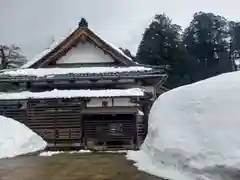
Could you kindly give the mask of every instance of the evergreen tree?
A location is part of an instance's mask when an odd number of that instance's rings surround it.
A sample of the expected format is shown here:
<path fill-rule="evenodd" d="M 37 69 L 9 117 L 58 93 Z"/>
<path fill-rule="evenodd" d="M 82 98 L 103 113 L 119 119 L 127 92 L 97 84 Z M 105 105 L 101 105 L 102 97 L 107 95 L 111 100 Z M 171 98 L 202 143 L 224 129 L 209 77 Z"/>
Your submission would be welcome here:
<path fill-rule="evenodd" d="M 229 57 L 229 44 L 228 40 L 229 34 L 228 23 L 226 19 L 220 16 L 217 16 L 211 13 L 200 12 L 195 14 L 193 19 L 190 24 L 190 25 L 184 32 L 183 37 L 183 41 L 187 49 L 191 56 L 195 57 L 199 63 L 198 69 L 199 79 L 204 79 L 216 75 L 220 73 L 231 71 L 231 61 Z"/>
<path fill-rule="evenodd" d="M 230 23 L 229 21 L 229 30 L 230 34 L 229 43 L 229 47 L 230 57 L 232 61 L 232 68 L 236 70 L 236 66 L 235 61 L 240 59 L 240 24 L 239 22 L 235 22 L 231 21 Z"/>
<path fill-rule="evenodd" d="M 177 47 L 176 46 L 180 39 L 180 33 L 181 29 L 180 26 L 171 23 L 171 20 L 164 14 L 160 15 L 156 15 L 154 19 L 150 25 L 145 31 L 141 43 L 140 43 L 136 57 L 138 62 L 142 64 L 161 65 L 169 64 L 167 59 L 168 59 L 170 55 L 170 50 Z"/>
<path fill-rule="evenodd" d="M 23 65 L 27 60 L 26 59 L 20 52 L 20 48 L 17 46 L 13 45 L 9 46 L 5 45 L 0 45 L 0 60 L 1 64 L 0 65 L 0 69 L 2 69 L 17 68 Z"/>
<path fill-rule="evenodd" d="M 141 64 L 160 65 L 168 65 L 172 68 L 168 71 L 169 76 L 168 81 L 168 86 L 173 87 L 189 83 L 194 81 L 192 73 L 194 70 L 195 65 L 194 65 L 192 57 L 190 57 L 185 47 L 182 43 L 181 38 L 181 26 L 174 24 L 172 24 L 171 19 L 164 14 L 156 15 L 149 27 L 145 31 L 141 42 L 138 48 L 138 51 L 136 57 L 137 62 Z"/>

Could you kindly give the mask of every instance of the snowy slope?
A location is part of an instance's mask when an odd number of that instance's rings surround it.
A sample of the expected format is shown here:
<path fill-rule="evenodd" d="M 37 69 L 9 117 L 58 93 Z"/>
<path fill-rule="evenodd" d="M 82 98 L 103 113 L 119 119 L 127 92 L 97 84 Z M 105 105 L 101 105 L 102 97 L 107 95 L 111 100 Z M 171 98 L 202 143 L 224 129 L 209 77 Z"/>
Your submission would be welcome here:
<path fill-rule="evenodd" d="M 24 125 L 12 119 L 1 116 L 0 117 L 0 159 L 3 158 L 7 158 L 29 153 L 44 149 L 46 145 L 46 142 L 40 137 Z"/>
<path fill-rule="evenodd" d="M 240 129 L 240 118 L 239 114 L 240 100 L 240 72 L 234 72 L 225 74 L 190 85 L 178 88 L 163 94 L 155 102 L 151 110 L 149 118 L 149 129 L 147 137 L 142 147 L 140 152 L 128 152 L 128 158 L 135 160 L 140 169 L 159 176 L 174 180 L 227 180 L 240 179 L 240 139 L 239 135 Z"/>

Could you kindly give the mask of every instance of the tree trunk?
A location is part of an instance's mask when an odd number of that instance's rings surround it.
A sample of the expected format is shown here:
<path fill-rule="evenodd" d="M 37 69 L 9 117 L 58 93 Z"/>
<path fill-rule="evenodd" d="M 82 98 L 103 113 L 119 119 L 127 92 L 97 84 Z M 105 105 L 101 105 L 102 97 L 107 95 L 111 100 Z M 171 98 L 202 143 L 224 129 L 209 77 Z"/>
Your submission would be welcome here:
<path fill-rule="evenodd" d="M 3 48 L 0 49 L 1 59 L 1 68 L 0 66 L 1 70 L 6 68 L 7 64 L 6 60 L 7 62 L 6 58 Z"/>

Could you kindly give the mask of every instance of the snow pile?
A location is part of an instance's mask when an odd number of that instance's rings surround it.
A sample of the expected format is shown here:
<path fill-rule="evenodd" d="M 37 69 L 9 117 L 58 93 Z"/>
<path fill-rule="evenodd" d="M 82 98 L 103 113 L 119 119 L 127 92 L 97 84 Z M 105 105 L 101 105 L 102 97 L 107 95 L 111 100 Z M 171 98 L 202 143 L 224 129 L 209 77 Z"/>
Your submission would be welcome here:
<path fill-rule="evenodd" d="M 12 119 L 1 116 L 0 117 L 0 160 L 1 158 L 5 158 L 16 157 L 14 156 L 35 152 L 44 149 L 47 145 L 45 141 L 39 136 L 24 125 Z"/>
<path fill-rule="evenodd" d="M 137 111 L 137 115 L 144 116 L 144 115 L 143 111 L 142 111 L 138 109 L 137 108 L 138 113 Z"/>
<path fill-rule="evenodd" d="M 140 66 L 132 66 L 130 67 L 90 67 L 70 68 L 49 68 L 29 69 L 18 69 L 6 71 L 3 72 L 2 75 L 19 76 L 33 76 L 40 77 L 57 75 L 76 74 L 87 74 L 91 73 L 95 74 L 110 73 L 120 73 L 133 72 L 146 71 L 150 71 L 153 69 L 151 68 Z"/>
<path fill-rule="evenodd" d="M 42 152 L 38 155 L 40 156 L 47 157 L 59 154 L 63 154 L 65 152 L 63 151 L 45 151 L 47 152 Z"/>
<path fill-rule="evenodd" d="M 90 150 L 80 149 L 82 150 L 74 151 L 45 151 L 40 153 L 39 156 L 46 157 L 48 157 L 60 154 L 83 154 L 88 153 L 92 153 L 94 152 Z M 119 150 L 117 151 L 97 151 L 97 153 L 105 153 L 114 154 L 118 154 L 127 153 L 127 151 L 125 150 Z"/>
<path fill-rule="evenodd" d="M 144 90 L 139 88 L 133 88 L 129 89 L 117 89 L 97 90 L 57 90 L 57 89 L 50 91 L 38 92 L 34 92 L 26 91 L 14 93 L 0 93 L 0 99 L 4 100 L 9 99 L 33 99 L 38 98 L 42 99 L 47 98 L 64 98 L 83 97 L 133 97 L 131 96 L 136 97 L 144 96 Z"/>
<path fill-rule="evenodd" d="M 84 153 L 93 153 L 91 152 L 93 151 L 89 150 L 82 149 L 78 151 L 72 151 L 68 153 L 70 154 L 81 153 L 79 154 Z"/>
<path fill-rule="evenodd" d="M 64 151 L 48 151 L 42 152 L 38 155 L 44 157 L 49 157 L 54 155 L 63 154 L 74 154 L 81 153 L 79 154 L 86 153 L 92 153 L 92 151 L 88 150 L 81 150 L 77 151 L 68 151 L 70 152 Z"/>
<path fill-rule="evenodd" d="M 118 154 L 127 153 L 127 151 L 125 150 L 118 150 L 114 151 L 100 151 L 103 153 L 107 153 Z"/>
<path fill-rule="evenodd" d="M 240 128 L 240 118 L 239 114 L 240 100 L 239 91 L 240 93 L 240 72 L 234 72 L 221 75 L 190 85 L 178 88 L 165 93 L 158 98 L 152 108 L 149 117 L 149 128 L 147 137 L 139 152 L 128 152 L 127 158 L 137 161 L 136 164 L 140 169 L 167 179 L 176 180 L 235 180 L 240 179 L 240 140 L 239 136 Z"/>

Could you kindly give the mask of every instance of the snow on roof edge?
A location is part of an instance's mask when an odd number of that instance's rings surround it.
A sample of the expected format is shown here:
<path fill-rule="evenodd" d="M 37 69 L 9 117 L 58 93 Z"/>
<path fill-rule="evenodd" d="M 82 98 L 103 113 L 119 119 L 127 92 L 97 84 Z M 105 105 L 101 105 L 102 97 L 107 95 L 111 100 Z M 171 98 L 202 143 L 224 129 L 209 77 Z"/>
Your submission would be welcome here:
<path fill-rule="evenodd" d="M 125 54 L 123 53 L 125 52 L 121 52 L 123 51 L 119 48 L 115 46 L 111 43 L 107 41 L 102 39 L 102 40 L 112 48 L 122 55 L 123 56 L 134 63 L 136 63 L 132 61 L 134 60 Z"/>
<path fill-rule="evenodd" d="M 49 47 L 40 53 L 36 55 L 33 59 L 28 61 L 19 68 L 28 68 L 37 62 L 42 58 L 49 53 L 61 43 L 63 41 L 59 42 L 61 41 L 56 41 L 49 46 L 51 47 Z"/>
<path fill-rule="evenodd" d="M 73 29 L 75 30 L 71 30 L 69 34 L 68 32 L 68 35 L 60 38 L 57 39 L 59 40 L 56 40 L 47 48 L 41 52 L 34 56 L 34 58 L 33 58 L 25 63 L 26 64 L 24 64 L 19 68 L 28 68 L 37 62 L 42 58 L 49 53 L 59 45 L 68 37 L 77 29 Z"/>
<path fill-rule="evenodd" d="M 38 99 L 57 98 L 65 98 L 84 97 L 94 97 L 98 98 L 103 97 L 130 97 L 128 96 L 139 97 L 144 96 L 144 90 L 139 88 L 133 88 L 129 89 L 116 89 L 96 90 L 59 90 L 55 89 L 51 91 L 39 92 L 32 92 L 28 91 L 13 93 L 1 93 L 0 96 L 0 100 L 7 100 L 34 99 Z"/>
<path fill-rule="evenodd" d="M 105 73 L 114 73 L 129 72 L 146 71 L 150 71 L 153 69 L 152 68 L 140 66 L 132 66 L 128 67 L 90 67 L 70 68 L 47 68 L 31 69 L 33 68 L 25 69 L 21 69 L 23 68 L 13 70 L 11 71 L 5 71 L 1 73 L 2 75 L 17 76 L 31 76 L 42 77 L 51 75 L 76 74 L 89 74 L 94 73 L 98 74 Z"/>
<path fill-rule="evenodd" d="M 111 43 L 108 41 L 104 39 L 97 33 L 93 31 L 93 33 L 99 37 L 101 37 L 99 38 L 111 47 L 111 48 L 115 50 L 123 56 L 134 63 L 135 63 L 132 58 L 131 58 L 122 52 L 121 49 L 115 46 Z"/>

